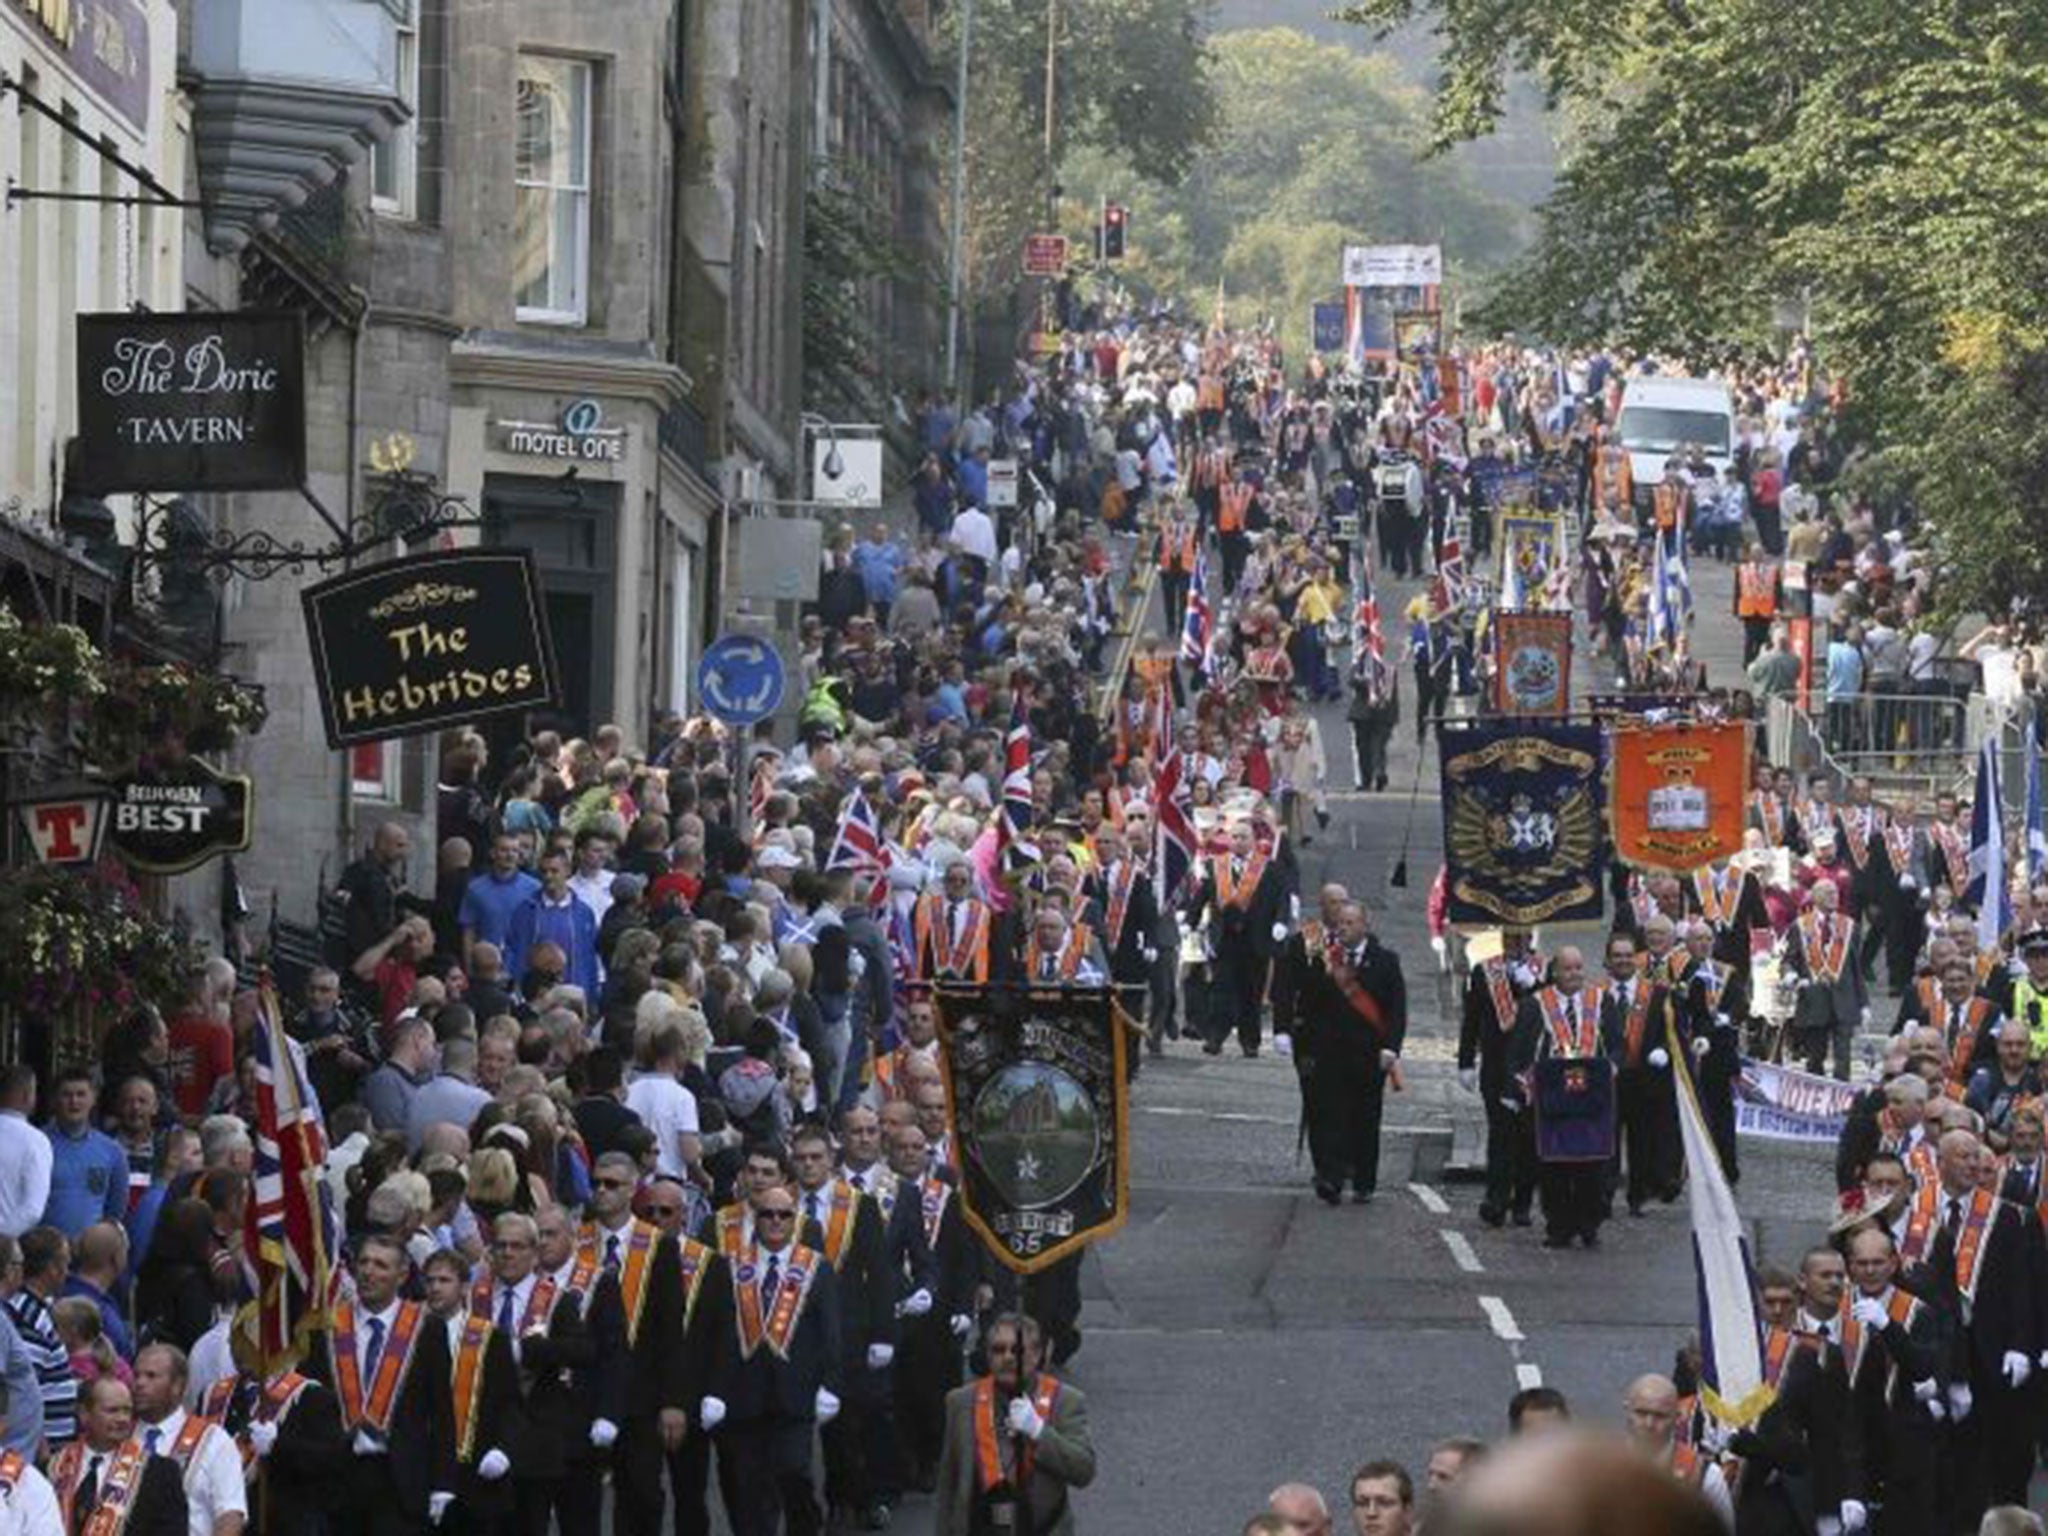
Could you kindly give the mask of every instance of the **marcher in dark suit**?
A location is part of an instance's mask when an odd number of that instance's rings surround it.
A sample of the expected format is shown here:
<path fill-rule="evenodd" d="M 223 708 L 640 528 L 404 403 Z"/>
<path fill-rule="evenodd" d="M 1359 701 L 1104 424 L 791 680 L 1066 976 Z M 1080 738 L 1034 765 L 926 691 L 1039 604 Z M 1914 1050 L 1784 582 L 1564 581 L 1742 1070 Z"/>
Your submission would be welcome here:
<path fill-rule="evenodd" d="M 1096 831 L 1096 851 L 1100 866 L 1092 884 L 1103 915 L 1101 941 L 1106 954 L 1111 981 L 1128 1016 L 1141 1026 L 1145 1021 L 1148 992 L 1157 952 L 1155 940 L 1160 912 L 1150 877 L 1137 861 L 1130 859 L 1122 832 L 1105 824 Z"/>
<path fill-rule="evenodd" d="M 1753 1425 L 1730 1436 L 1728 1449 L 1744 1461 L 1737 1494 L 1737 1528 L 1745 1536 L 1812 1536 L 1819 1515 L 1839 1516 L 1845 1499 L 1860 1504 L 1861 1454 L 1842 1356 L 1824 1335 L 1774 1327 L 1766 1329 L 1764 1344 L 1765 1378 L 1777 1390 L 1772 1402 Z"/>
<path fill-rule="evenodd" d="M 2025 1504 L 2034 1458 L 2033 1401 L 2026 1389 L 2040 1349 L 2032 1296 L 2033 1262 L 2025 1212 L 1982 1185 L 1989 1154 L 1974 1134 L 1959 1129 L 1942 1135 L 1936 1149 L 1940 1186 L 1939 1229 L 1927 1261 L 1936 1294 L 1929 1298 L 1947 1312 L 1955 1344 L 1949 1367 L 1955 1385 L 1968 1388 L 1968 1410 L 1961 1411 L 1951 1392 L 1951 1486 L 1945 1504 L 1960 1522 L 1973 1524 L 1988 1504 Z"/>
<path fill-rule="evenodd" d="M 569 1373 L 569 1388 L 575 1400 L 574 1424 L 560 1450 L 565 1462 L 564 1487 L 555 1497 L 555 1515 L 563 1536 L 598 1536 L 605 1471 L 624 1413 L 621 1401 L 627 1364 L 623 1315 L 616 1278 L 602 1270 L 594 1253 L 579 1251 L 577 1224 L 565 1207 L 550 1206 L 535 1214 L 539 1273 L 554 1282 L 558 1305 L 577 1309 L 590 1342 L 591 1358 L 587 1366 Z"/>
<path fill-rule="evenodd" d="M 1790 964 L 1802 983 L 1793 1018 L 1793 1031 L 1808 1071 L 1823 1072 L 1832 1047 L 1834 1076 L 1848 1080 L 1854 1036 L 1868 1013 L 1868 991 L 1855 958 L 1860 936 L 1859 923 L 1838 911 L 1839 891 L 1832 879 L 1822 878 L 1811 886 L 1810 907 L 1787 934 Z"/>
<path fill-rule="evenodd" d="M 620 1536 L 660 1536 L 663 1512 L 661 1479 L 663 1455 L 682 1447 L 688 1430 L 686 1359 L 680 1348 L 683 1289 L 677 1243 L 632 1214 L 631 1203 L 640 1169 L 630 1156 L 614 1153 L 598 1158 L 592 1177 L 591 1220 L 582 1233 L 580 1250 L 617 1284 L 623 1347 L 618 1351 L 617 1442 L 612 1448 L 616 1520 Z"/>
<path fill-rule="evenodd" d="M 1213 995 L 1204 1051 L 1217 1055 L 1230 1028 L 1234 1023 L 1244 1055 L 1256 1056 L 1262 1032 L 1260 1019 L 1270 964 L 1287 937 L 1285 878 L 1277 863 L 1257 852 L 1254 829 L 1248 820 L 1232 825 L 1230 851 L 1209 860 L 1188 914 L 1193 925 L 1207 919 Z"/>
<path fill-rule="evenodd" d="M 985 1344 L 991 1373 L 955 1390 L 948 1395 L 934 1524 L 936 1536 L 968 1536 L 995 1530 L 1029 1531 L 1036 1536 L 1072 1536 L 1075 1526 L 1068 1492 L 1093 1482 L 1097 1460 L 1088 1432 L 1085 1397 L 1074 1388 L 1040 1371 L 1041 1339 L 1035 1323 L 1019 1314 L 1003 1314 L 990 1323 Z"/>
<path fill-rule="evenodd" d="M 1601 1057 L 1611 1063 L 1619 1049 L 1619 1037 L 1607 1029 L 1601 988 L 1585 984 L 1583 952 L 1571 945 L 1560 949 L 1551 966 L 1552 982 L 1522 1002 L 1524 1018 L 1515 1031 L 1525 1053 L 1513 1065 L 1513 1078 L 1518 1081 L 1535 1075 L 1545 1062 L 1588 1062 Z M 1549 1146 L 1539 1134 L 1537 1151 L 1548 1248 L 1566 1248 L 1576 1239 L 1594 1248 L 1603 1216 L 1603 1190 L 1613 1137 L 1611 1091 L 1600 1111 L 1607 1149 L 1594 1156 L 1587 1148 L 1602 1138 L 1599 1114 L 1570 1148 Z"/>
<path fill-rule="evenodd" d="M 1675 1093 L 1667 1031 L 1673 1012 L 1669 990 L 1655 976 L 1640 973 L 1634 945 L 1623 935 L 1609 939 L 1607 950 L 1608 981 L 1603 996 L 1603 1026 L 1618 1042 L 1616 1096 L 1621 1155 L 1626 1164 L 1626 1201 L 1631 1216 L 1640 1216 L 1649 1199 L 1674 1200 L 1678 1191 L 1680 1154 Z M 1660 956 L 1669 956 L 1674 929 L 1670 920 L 1659 912 L 1645 926 L 1653 951 Z M 1620 1180 L 1610 1174 L 1610 1191 Z"/>
<path fill-rule="evenodd" d="M 897 1180 L 896 1206 L 899 1213 L 907 1206 L 920 1226 L 934 1281 L 925 1310 L 914 1315 L 905 1302 L 897 1351 L 892 1365 L 896 1428 L 908 1485 L 924 1491 L 931 1489 L 942 1444 L 944 1396 L 959 1381 L 962 1341 L 971 1329 L 980 1272 L 975 1244 L 960 1213 L 956 1190 L 928 1167 L 929 1141 L 920 1127 L 911 1123 L 895 1132 L 888 1151 Z"/>
<path fill-rule="evenodd" d="M 1683 926 L 1687 963 L 1681 969 L 1676 997 L 1681 1035 L 1689 1042 L 1696 1086 L 1703 1115 L 1730 1185 L 1739 1182 L 1734 1096 L 1741 1069 L 1742 1028 L 1749 1012 L 1749 991 L 1746 973 L 1714 957 L 1715 932 L 1707 922 L 1694 917 Z"/>
<path fill-rule="evenodd" d="M 446 1334 L 419 1303 L 401 1300 L 398 1288 L 411 1267 L 402 1244 L 380 1233 L 357 1239 L 354 1266 L 356 1296 L 336 1309 L 327 1349 L 313 1358 L 337 1397 L 354 1458 L 336 1514 L 337 1529 L 360 1536 L 416 1536 L 452 1503 L 458 1482 L 450 1388 L 451 1366 Z"/>
<path fill-rule="evenodd" d="M 179 1465 L 163 1456 L 147 1456 L 134 1436 L 135 1418 L 130 1390 L 117 1377 L 103 1374 L 81 1385 L 77 1407 L 79 1437 L 55 1456 L 48 1476 L 61 1508 L 69 1513 L 72 1536 L 85 1531 L 88 1516 L 110 1497 L 110 1483 L 128 1487 L 122 1536 L 188 1536 L 188 1504 Z"/>
<path fill-rule="evenodd" d="M 1941 1310 L 1897 1287 L 1897 1247 L 1888 1231 L 1867 1226 L 1849 1238 L 1848 1264 L 1854 1292 L 1841 1346 L 1865 1458 L 1864 1503 L 1880 1509 L 1875 1528 L 1880 1536 L 1924 1536 L 1936 1530 L 1936 1466 L 1941 1442 L 1928 1404 L 1940 1400 L 1950 1341 L 1946 1316 Z"/>
<path fill-rule="evenodd" d="M 318 1536 L 328 1529 L 332 1491 L 350 1466 L 350 1450 L 333 1392 L 319 1382 L 297 1372 L 282 1372 L 268 1380 L 245 1370 L 210 1387 L 199 1408 L 204 1416 L 217 1420 L 236 1442 L 248 1469 L 251 1528 L 305 1532 Z"/>
<path fill-rule="evenodd" d="M 1478 1214 L 1484 1223 L 1498 1228 L 1512 1215 L 1516 1226 L 1528 1226 L 1537 1177 L 1527 1106 L 1511 1080 L 1511 1064 L 1526 1052 L 1518 1030 L 1524 1019 L 1522 1004 L 1542 983 L 1542 963 L 1531 947 L 1529 930 L 1512 926 L 1503 930 L 1501 953 L 1473 966 L 1465 988 L 1457 1061 L 1461 1084 L 1481 1096 L 1486 1118 L 1486 1186 Z"/>
<path fill-rule="evenodd" d="M 511 1333 L 493 1326 L 488 1315 L 472 1315 L 468 1267 L 459 1254 L 445 1249 L 430 1256 L 421 1270 L 430 1325 L 444 1332 L 448 1355 L 453 1439 L 458 1470 L 454 1502 L 437 1525 L 454 1536 L 494 1533 L 508 1527 L 514 1517 L 513 1458 L 521 1428 L 521 1393 Z"/>
<path fill-rule="evenodd" d="M 799 1206 L 793 1192 L 782 1187 L 759 1195 L 754 1210 L 754 1240 L 733 1267 L 735 1335 L 714 1361 L 711 1399 L 700 1408 L 701 1419 L 719 1421 L 719 1485 L 735 1536 L 775 1536 L 786 1528 L 791 1536 L 817 1536 L 823 1525 L 811 1481 L 811 1443 L 819 1424 L 830 1424 L 840 1411 L 841 1366 L 840 1311 L 836 1276 L 824 1255 L 793 1241 Z"/>
<path fill-rule="evenodd" d="M 1302 1067 L 1304 1104 L 1317 1196 L 1335 1205 L 1348 1179 L 1358 1202 L 1371 1201 L 1376 1189 L 1384 1092 L 1390 1075 L 1399 1086 L 1398 1061 L 1407 1028 L 1405 985 L 1398 957 L 1374 939 L 1362 904 L 1348 901 L 1338 909 L 1335 929 L 1314 954 L 1304 947 L 1290 951 L 1300 959 L 1283 967 L 1274 987 L 1275 1031 L 1291 1032 Z"/>

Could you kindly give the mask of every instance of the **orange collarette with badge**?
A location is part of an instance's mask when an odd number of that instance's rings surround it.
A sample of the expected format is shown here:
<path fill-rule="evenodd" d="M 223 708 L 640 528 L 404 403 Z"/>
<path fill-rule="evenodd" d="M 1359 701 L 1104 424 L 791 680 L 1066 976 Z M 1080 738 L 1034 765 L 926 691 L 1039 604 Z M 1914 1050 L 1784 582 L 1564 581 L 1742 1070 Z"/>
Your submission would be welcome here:
<path fill-rule="evenodd" d="M 1848 959 L 1853 921 L 1836 913 L 1828 918 L 1830 929 L 1825 944 L 1822 938 L 1821 914 L 1809 911 L 1798 919 L 1802 948 L 1810 979 L 1831 984 L 1841 978 Z"/>
<path fill-rule="evenodd" d="M 951 1195 L 951 1186 L 944 1180 L 931 1176 L 919 1181 L 920 1203 L 928 1246 L 936 1250 L 945 1210 Z"/>
<path fill-rule="evenodd" d="M 1494 956 L 1483 962 L 1481 966 L 1499 1029 L 1504 1033 L 1511 1032 L 1515 1024 L 1517 1009 L 1506 961 L 1502 956 Z"/>
<path fill-rule="evenodd" d="M 686 1332 L 691 1323 L 704 1281 L 715 1255 L 710 1246 L 683 1235 L 678 1241 L 680 1266 L 684 1298 L 682 1325 Z"/>
<path fill-rule="evenodd" d="M 622 1246 L 618 1277 L 626 1323 L 626 1342 L 630 1348 L 636 1343 L 645 1309 L 655 1241 L 660 1231 L 650 1223 L 636 1217 L 628 1222 L 626 1240 Z M 584 1227 L 579 1253 L 587 1250 L 596 1262 L 601 1264 L 601 1232 L 594 1223 Z"/>
<path fill-rule="evenodd" d="M 95 1506 L 81 1524 L 74 1519 L 74 1504 L 88 1456 L 83 1441 L 75 1441 L 60 1451 L 51 1466 L 51 1479 L 58 1496 L 63 1530 L 79 1536 L 118 1536 L 125 1526 L 148 1459 L 139 1440 L 132 1437 L 121 1445 L 104 1465 Z"/>
<path fill-rule="evenodd" d="M 1785 845 L 1784 809 L 1774 791 L 1754 791 L 1751 798 L 1758 819 L 1759 825 L 1767 843 L 1774 848 Z"/>
<path fill-rule="evenodd" d="M 921 960 L 928 956 L 938 971 L 977 983 L 988 980 L 989 908 L 976 898 L 966 898 L 967 914 L 957 939 L 952 933 L 947 911 L 948 900 L 941 893 L 931 893 L 920 899 L 917 911 L 917 925 L 920 931 L 918 949 Z"/>
<path fill-rule="evenodd" d="M 1591 1059 L 1599 1054 L 1599 1019 L 1604 993 L 1599 987 L 1583 987 L 1577 998 L 1577 1016 L 1575 1024 L 1567 1021 L 1563 995 L 1554 987 L 1545 987 L 1538 997 L 1553 1055 L 1561 1059 Z"/>
<path fill-rule="evenodd" d="M 1006 1477 L 1002 1467 L 999 1437 L 1007 1428 L 997 1424 L 995 1409 L 995 1385 L 992 1377 L 984 1376 L 975 1381 L 973 1415 L 977 1477 L 979 1490 L 986 1493 L 1006 1483 L 1021 1491 L 1031 1478 L 1034 1459 L 1034 1442 L 1020 1437 L 1015 1453 L 1015 1464 L 1011 1475 Z M 1058 1379 L 1049 1374 L 1038 1376 L 1032 1395 L 1032 1405 L 1041 1420 L 1050 1423 L 1059 1391 Z"/>
<path fill-rule="evenodd" d="M 742 1361 L 751 1359 L 764 1341 L 777 1357 L 787 1360 L 790 1343 L 822 1257 L 815 1252 L 799 1244 L 790 1247 L 783 1261 L 773 1308 L 764 1320 L 760 1292 L 761 1260 L 756 1248 L 734 1270 L 736 1317 Z"/>
<path fill-rule="evenodd" d="M 824 1223 L 824 1252 L 837 1271 L 842 1265 L 858 1222 L 858 1202 L 855 1191 L 842 1179 L 833 1179 L 829 1195 L 830 1207 Z"/>
<path fill-rule="evenodd" d="M 402 1301 L 379 1361 L 377 1373 L 366 1389 L 361 1379 L 355 1328 L 355 1306 L 347 1301 L 336 1307 L 329 1341 L 336 1388 L 345 1429 L 368 1428 L 379 1434 L 388 1434 L 391 1418 L 411 1362 L 425 1309 L 419 1302 Z"/>
<path fill-rule="evenodd" d="M 1086 956 L 1091 935 L 1085 925 L 1076 923 L 1069 929 L 1054 967 L 1057 981 L 1068 982 L 1074 981 Z M 1026 946 L 1024 957 L 1024 972 L 1027 983 L 1039 981 L 1045 956 L 1034 931 Z"/>
<path fill-rule="evenodd" d="M 261 1422 L 280 1426 L 312 1381 L 294 1372 L 284 1372 L 264 1386 L 253 1402 L 247 1423 Z M 203 1396 L 201 1410 L 204 1416 L 225 1426 L 238 1391 L 244 1386 L 246 1378 L 239 1376 L 215 1381 Z M 233 1437 L 247 1477 L 256 1470 L 258 1460 L 245 1423 L 244 1432 Z"/>
<path fill-rule="evenodd" d="M 1227 854 L 1217 856 L 1212 865 L 1216 900 L 1219 905 L 1247 909 L 1254 898 L 1266 864 L 1265 855 L 1256 850 L 1245 858 L 1242 872 L 1235 870 L 1236 856 Z"/>
<path fill-rule="evenodd" d="M 542 1274 L 537 1277 L 517 1326 L 517 1333 L 521 1337 L 549 1324 L 558 1292 L 557 1284 L 551 1275 Z M 491 1297 L 501 1284 L 486 1272 L 473 1285 L 470 1298 L 470 1312 L 474 1316 L 491 1320 L 495 1315 Z"/>
<path fill-rule="evenodd" d="M 1129 903 L 1135 884 L 1137 873 L 1135 864 L 1127 860 L 1120 863 L 1117 873 L 1110 882 L 1109 900 L 1105 915 L 1105 947 L 1113 954 L 1119 945 Z"/>
<path fill-rule="evenodd" d="M 1853 1390 L 1865 1357 L 1869 1341 L 1865 1329 L 1855 1319 L 1851 1310 L 1853 1291 L 1844 1291 L 1841 1310 L 1842 1347 L 1848 1380 Z M 1895 1287 L 1887 1306 L 1887 1313 L 1891 1321 L 1909 1329 L 1921 1305 L 1910 1293 Z M 1898 1370 L 1897 1363 L 1892 1362 L 1885 1393 L 1889 1398 Z"/>
<path fill-rule="evenodd" d="M 465 1466 L 473 1463 L 481 1415 L 481 1398 L 484 1381 L 484 1362 L 494 1326 L 486 1317 L 473 1311 L 464 1320 L 452 1367 L 452 1396 L 457 1460 Z"/>

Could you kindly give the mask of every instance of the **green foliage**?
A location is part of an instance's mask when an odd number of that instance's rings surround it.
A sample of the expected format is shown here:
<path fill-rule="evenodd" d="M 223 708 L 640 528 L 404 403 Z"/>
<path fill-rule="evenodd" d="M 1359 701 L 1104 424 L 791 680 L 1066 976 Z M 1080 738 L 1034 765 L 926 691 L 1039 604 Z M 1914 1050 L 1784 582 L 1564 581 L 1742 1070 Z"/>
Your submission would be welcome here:
<path fill-rule="evenodd" d="M 2048 576 L 2048 162 L 2048 8 L 2018 0 L 1953 0 L 1929 8 L 1870 0 L 1809 0 L 1793 7 L 1757 0 L 1621 0 L 1596 7 L 1582 0 L 1367 0 L 1344 14 L 1373 27 L 1429 19 L 1446 45 L 1432 136 L 1439 144 L 1486 132 L 1498 117 L 1505 82 L 1518 70 L 1534 71 L 1570 112 L 1577 139 L 1530 255 L 1498 291 L 1485 318 L 1569 340 L 1603 339 L 1702 356 L 1767 342 L 1774 296 L 1806 296 L 1826 367 L 1847 386 L 1851 424 L 1876 450 L 1870 471 L 1905 489 L 1935 528 L 1950 609 L 1993 608 Z"/>
<path fill-rule="evenodd" d="M 819 168 L 806 195 L 802 320 L 806 400 L 877 414 L 897 371 L 878 318 L 877 296 L 885 287 L 919 275 L 917 260 L 891 227 L 887 206 L 855 170 L 837 163 Z"/>
<path fill-rule="evenodd" d="M 1222 33 L 1212 41 L 1219 120 L 1214 142 L 1177 185 L 1137 182 L 1119 156 L 1098 150 L 1070 156 L 1065 181 L 1087 201 L 1083 221 L 1092 221 L 1094 199 L 1104 194 L 1133 208 L 1131 277 L 1147 287 L 1179 296 L 1196 314 L 1209 314 L 1220 279 L 1233 320 L 1275 315 L 1291 348 L 1304 348 L 1309 304 L 1339 295 L 1343 245 L 1368 241 L 1442 241 L 1452 262 L 1482 267 L 1512 246 L 1515 235 L 1511 212 L 1476 191 L 1460 168 L 1428 156 L 1429 104 L 1426 95 L 1404 81 L 1393 61 L 1314 41 L 1291 28 Z"/>
<path fill-rule="evenodd" d="M 168 1012 L 179 1002 L 184 979 L 197 954 L 170 926 L 148 913 L 131 884 L 109 871 L 75 872 L 48 866 L 12 871 L 0 887 L 0 950 L 21 962 L 0 968 L 0 1009 L 58 1022 L 60 1059 L 90 1059 L 107 1026 L 133 1005 L 147 1001 Z"/>

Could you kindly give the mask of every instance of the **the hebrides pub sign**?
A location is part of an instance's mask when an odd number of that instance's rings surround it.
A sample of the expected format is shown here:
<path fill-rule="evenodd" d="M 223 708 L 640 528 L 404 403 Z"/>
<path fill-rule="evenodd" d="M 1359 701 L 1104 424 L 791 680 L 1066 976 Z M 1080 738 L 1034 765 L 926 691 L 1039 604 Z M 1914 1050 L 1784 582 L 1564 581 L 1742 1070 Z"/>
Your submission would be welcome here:
<path fill-rule="evenodd" d="M 486 716 L 550 706 L 556 702 L 556 667 L 531 554 L 523 550 L 431 552 L 352 571 L 308 588 L 302 593 L 311 653 L 330 745 L 338 748 L 431 731 Z"/>
<path fill-rule="evenodd" d="M 91 493 L 286 490 L 299 488 L 305 480 L 304 323 L 296 312 L 244 312 L 80 315 L 77 322 L 78 455 L 72 477 L 75 487 Z"/>

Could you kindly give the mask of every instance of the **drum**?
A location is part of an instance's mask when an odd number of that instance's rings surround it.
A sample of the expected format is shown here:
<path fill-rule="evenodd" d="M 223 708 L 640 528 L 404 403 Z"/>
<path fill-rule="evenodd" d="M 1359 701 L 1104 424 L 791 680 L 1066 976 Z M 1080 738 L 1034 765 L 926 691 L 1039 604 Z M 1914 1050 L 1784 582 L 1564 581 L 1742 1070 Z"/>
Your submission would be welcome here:
<path fill-rule="evenodd" d="M 1535 1137 L 1538 1160 L 1548 1163 L 1605 1163 L 1616 1152 L 1616 1111 L 1613 1062 L 1605 1057 L 1583 1058 L 1548 1057 L 1534 1064 Z"/>

